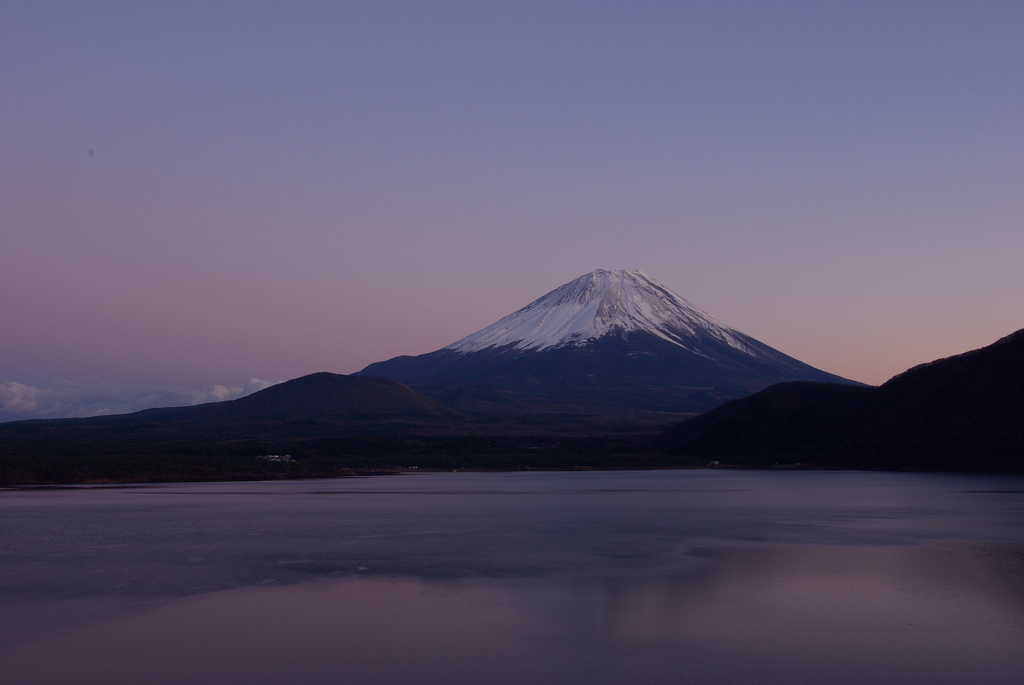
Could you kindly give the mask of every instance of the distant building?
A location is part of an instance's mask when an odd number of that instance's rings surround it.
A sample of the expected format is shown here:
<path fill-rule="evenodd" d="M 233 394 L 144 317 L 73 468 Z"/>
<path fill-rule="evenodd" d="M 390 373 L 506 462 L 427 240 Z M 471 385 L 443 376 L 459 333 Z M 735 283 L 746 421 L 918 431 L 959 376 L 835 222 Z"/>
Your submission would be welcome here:
<path fill-rule="evenodd" d="M 257 456 L 257 459 L 265 461 L 274 462 L 293 462 L 294 460 L 291 455 L 286 455 L 269 454 Z"/>

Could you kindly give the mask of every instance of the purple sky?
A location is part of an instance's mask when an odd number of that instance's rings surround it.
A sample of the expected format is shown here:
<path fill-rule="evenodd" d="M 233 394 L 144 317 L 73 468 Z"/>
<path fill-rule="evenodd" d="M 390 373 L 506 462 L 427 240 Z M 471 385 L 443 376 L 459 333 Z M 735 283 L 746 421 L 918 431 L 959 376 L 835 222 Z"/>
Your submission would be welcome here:
<path fill-rule="evenodd" d="M 810 365 L 875 384 L 915 364 L 986 345 L 1024 324 L 1024 2 L 554 2 L 105 2 L 4 0 L 0 16 L 0 420 L 215 399 L 317 370 L 350 373 L 393 355 L 427 353 L 484 326 L 595 267 L 641 269 L 725 322 Z"/>

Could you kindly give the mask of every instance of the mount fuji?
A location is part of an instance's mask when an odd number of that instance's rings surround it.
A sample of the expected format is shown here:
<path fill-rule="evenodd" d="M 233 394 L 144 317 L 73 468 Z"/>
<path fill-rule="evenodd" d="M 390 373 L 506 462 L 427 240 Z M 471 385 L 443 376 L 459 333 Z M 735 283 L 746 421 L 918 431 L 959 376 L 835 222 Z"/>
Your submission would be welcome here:
<path fill-rule="evenodd" d="M 439 350 L 418 356 L 402 356 L 370 365 L 355 375 L 389 377 L 462 411 L 487 418 L 516 416 L 518 421 L 540 425 L 552 421 L 599 424 L 611 430 L 668 424 L 679 417 L 705 411 L 731 399 L 746 396 L 778 382 L 798 380 L 853 383 L 798 361 L 719 321 L 641 271 L 597 270 L 569 282 L 494 323 Z"/>

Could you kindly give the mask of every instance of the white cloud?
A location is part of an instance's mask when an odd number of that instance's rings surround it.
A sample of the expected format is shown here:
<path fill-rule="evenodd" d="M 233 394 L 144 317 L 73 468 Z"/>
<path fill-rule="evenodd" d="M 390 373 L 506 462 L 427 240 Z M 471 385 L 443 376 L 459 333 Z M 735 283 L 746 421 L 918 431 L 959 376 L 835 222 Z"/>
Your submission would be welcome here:
<path fill-rule="evenodd" d="M 218 384 L 200 388 L 166 388 L 149 391 L 128 390 L 107 384 L 85 384 L 61 381 L 42 387 L 31 386 L 14 381 L 0 383 L 0 421 L 50 418 L 87 417 L 132 412 L 155 407 L 185 406 L 236 399 L 277 384 L 252 377 L 244 386 L 229 386 Z"/>

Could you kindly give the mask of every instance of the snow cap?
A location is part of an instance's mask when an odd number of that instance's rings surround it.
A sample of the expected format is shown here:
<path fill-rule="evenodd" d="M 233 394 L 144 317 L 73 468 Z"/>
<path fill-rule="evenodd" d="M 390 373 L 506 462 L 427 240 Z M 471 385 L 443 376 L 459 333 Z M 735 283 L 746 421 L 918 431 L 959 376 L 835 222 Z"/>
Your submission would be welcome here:
<path fill-rule="evenodd" d="M 449 345 L 445 349 L 466 353 L 498 348 L 536 351 L 567 346 L 582 346 L 609 335 L 627 336 L 635 332 L 646 332 L 687 349 L 699 348 L 698 339 L 715 338 L 730 346 L 754 354 L 743 341 L 746 336 L 714 318 L 639 270 L 610 270 L 598 269 L 582 276 L 550 292 L 526 306 L 489 326 Z"/>

